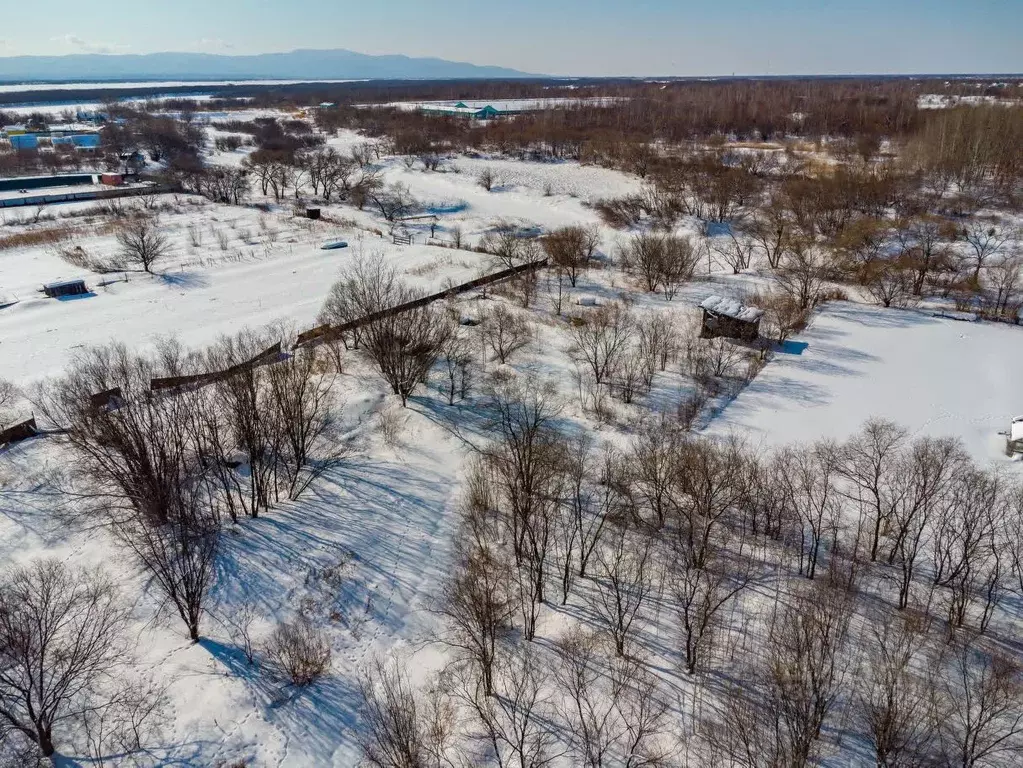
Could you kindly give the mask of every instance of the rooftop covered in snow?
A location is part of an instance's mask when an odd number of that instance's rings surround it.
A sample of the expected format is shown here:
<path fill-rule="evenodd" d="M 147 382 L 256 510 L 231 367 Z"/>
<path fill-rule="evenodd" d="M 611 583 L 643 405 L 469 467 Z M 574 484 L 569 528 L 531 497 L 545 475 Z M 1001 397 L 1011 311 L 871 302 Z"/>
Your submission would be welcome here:
<path fill-rule="evenodd" d="M 743 305 L 738 300 L 712 295 L 703 300 L 699 306 L 708 312 L 746 322 L 754 322 L 760 319 L 764 314 L 763 310 Z"/>

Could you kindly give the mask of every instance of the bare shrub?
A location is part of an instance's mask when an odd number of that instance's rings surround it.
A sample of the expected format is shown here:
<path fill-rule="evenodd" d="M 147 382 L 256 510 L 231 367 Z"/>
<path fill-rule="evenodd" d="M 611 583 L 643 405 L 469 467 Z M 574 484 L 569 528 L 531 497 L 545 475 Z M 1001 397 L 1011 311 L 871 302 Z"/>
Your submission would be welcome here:
<path fill-rule="evenodd" d="M 594 207 L 601 218 L 607 225 L 619 229 L 626 229 L 639 223 L 643 214 L 643 199 L 638 196 L 626 196 L 628 197 L 611 198 L 599 200 L 594 203 Z"/>
<path fill-rule="evenodd" d="M 198 249 L 202 247 L 203 243 L 203 239 L 202 230 L 195 224 L 193 223 L 188 226 L 187 232 L 188 232 L 189 243 L 193 249 Z"/>
<path fill-rule="evenodd" d="M 227 230 L 220 228 L 213 229 L 215 239 L 221 251 L 226 252 L 230 246 L 230 235 Z"/>
<path fill-rule="evenodd" d="M 381 434 L 385 444 L 388 448 L 395 449 L 401 445 L 401 438 L 405 431 L 407 420 L 406 416 L 400 411 L 389 408 L 385 408 L 379 412 L 378 422 Z"/>
<path fill-rule="evenodd" d="M 667 299 L 672 300 L 683 283 L 692 279 L 699 259 L 699 253 L 690 239 L 666 234 L 645 233 L 635 236 L 621 248 L 619 259 L 623 269 L 640 277 L 648 291 L 653 292 L 661 289 Z"/>
<path fill-rule="evenodd" d="M 804 329 L 808 320 L 809 312 L 806 308 L 801 307 L 798 299 L 781 290 L 770 290 L 772 291 L 754 293 L 747 297 L 746 304 L 763 310 L 764 314 L 761 325 L 762 334 L 782 344 L 792 335 Z"/>
<path fill-rule="evenodd" d="M 298 687 L 309 686 L 329 671 L 331 659 L 331 651 L 328 639 L 323 631 L 316 628 L 306 618 L 300 618 L 292 622 L 280 622 L 266 642 L 265 654 L 272 670 L 281 678 Z"/>
<path fill-rule="evenodd" d="M 491 191 L 497 182 L 496 176 L 491 168 L 483 168 L 477 175 L 477 181 L 478 185 L 488 192 Z"/>
<path fill-rule="evenodd" d="M 579 275 L 590 267 L 596 251 L 600 243 L 599 231 L 594 227 L 569 226 L 551 232 L 542 238 L 542 245 L 549 258 L 552 265 L 561 269 L 568 276 L 571 285 L 575 288 Z"/>
<path fill-rule="evenodd" d="M 863 279 L 867 291 L 878 304 L 885 307 L 891 307 L 904 308 L 913 304 L 915 300 L 912 291 L 913 277 L 910 271 L 896 263 L 879 262 L 874 264 L 864 272 Z"/>
<path fill-rule="evenodd" d="M 103 259 L 91 255 L 80 245 L 56 247 L 56 255 L 67 263 L 79 268 L 86 269 L 100 274 L 118 271 L 118 264 L 108 259 Z"/>

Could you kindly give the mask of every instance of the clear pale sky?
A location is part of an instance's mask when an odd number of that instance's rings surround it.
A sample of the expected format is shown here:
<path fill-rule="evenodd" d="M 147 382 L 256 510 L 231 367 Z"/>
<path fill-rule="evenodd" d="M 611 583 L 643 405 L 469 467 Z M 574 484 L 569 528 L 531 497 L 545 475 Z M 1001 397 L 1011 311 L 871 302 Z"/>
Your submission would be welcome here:
<path fill-rule="evenodd" d="M 188 51 L 234 54 L 285 51 L 300 48 L 343 48 L 371 54 L 398 53 L 504 66 L 531 72 L 560 75 L 662 75 L 1023 72 L 1023 0 L 712 0 L 705 2 L 682 0 L 510 0 L 491 2 L 484 0 L 360 0 L 48 0 L 37 3 L 10 1 L 0 13 L 0 55 Z"/>

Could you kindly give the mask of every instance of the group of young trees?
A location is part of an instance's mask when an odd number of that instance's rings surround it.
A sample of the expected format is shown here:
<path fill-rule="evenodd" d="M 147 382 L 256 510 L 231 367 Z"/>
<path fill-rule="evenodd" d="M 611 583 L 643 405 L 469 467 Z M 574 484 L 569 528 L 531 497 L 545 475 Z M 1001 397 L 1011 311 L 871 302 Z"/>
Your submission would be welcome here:
<path fill-rule="evenodd" d="M 549 765 L 563 758 L 581 765 L 666 765 L 684 752 L 704 764 L 809 766 L 837 747 L 838 734 L 854 734 L 868 745 L 878 765 L 999 766 L 1023 747 L 1023 670 L 1002 645 L 1013 621 L 1003 610 L 1023 592 L 1020 486 L 973 466 L 955 439 L 912 437 L 892 423 L 871 420 L 849 441 L 788 446 L 763 456 L 735 440 L 697 437 L 667 425 L 643 431 L 628 448 L 599 447 L 563 431 L 561 403 L 551 388 L 535 380 L 497 380 L 487 395 L 493 438 L 469 464 L 456 547 L 457 563 L 436 609 L 448 626 L 441 639 L 453 652 L 449 667 L 429 693 L 416 689 L 401 666 L 379 667 L 362 686 L 370 726 L 363 734 L 363 752 L 371 765 Z M 675 659 L 691 685 L 701 690 L 717 671 L 733 682 L 704 689 L 716 703 L 701 703 L 702 696 L 669 697 L 656 671 L 665 656 Z M 564 631 L 544 619 L 571 602 L 589 629 Z"/>
<path fill-rule="evenodd" d="M 47 421 L 62 427 L 73 458 L 70 468 L 81 501 L 74 511 L 108 528 L 178 614 L 193 641 L 198 640 L 214 580 L 222 519 L 257 516 L 282 498 L 296 498 L 314 478 L 345 455 L 345 445 L 335 432 L 339 408 L 333 378 L 310 354 L 280 355 L 281 331 L 272 329 L 261 333 L 247 332 L 223 340 L 203 354 L 186 352 L 172 340 L 161 343 L 153 357 L 137 354 L 120 345 L 89 349 L 80 355 L 63 378 L 44 383 L 34 398 Z M 170 380 L 170 388 L 157 388 L 158 379 L 184 377 Z"/>

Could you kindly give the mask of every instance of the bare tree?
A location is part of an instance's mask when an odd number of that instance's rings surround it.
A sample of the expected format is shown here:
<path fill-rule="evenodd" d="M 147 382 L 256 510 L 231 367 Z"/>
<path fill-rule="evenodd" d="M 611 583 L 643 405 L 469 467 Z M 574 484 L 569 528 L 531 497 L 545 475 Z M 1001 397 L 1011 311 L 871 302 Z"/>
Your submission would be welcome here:
<path fill-rule="evenodd" d="M 451 702 L 437 692 L 427 697 L 415 689 L 404 666 L 400 664 L 386 665 L 379 660 L 360 680 L 361 715 L 360 746 L 365 764 L 374 768 L 437 768 L 454 765 L 448 755 L 454 751 L 453 743 L 458 731 L 457 715 Z"/>
<path fill-rule="evenodd" d="M 1000 759 L 1007 758 L 1012 762 L 1023 747 L 1023 680 L 1018 662 L 1008 657 L 987 652 L 969 641 L 953 643 L 948 667 L 942 682 L 945 707 L 942 721 L 942 741 L 949 765 L 964 768 L 1001 764 Z"/>
<path fill-rule="evenodd" d="M 9 381 L 4 379 L 0 379 L 0 428 L 6 426 L 10 411 L 9 410 L 20 396 L 19 390 Z"/>
<path fill-rule="evenodd" d="M 552 265 L 563 270 L 568 277 L 572 287 L 576 287 L 580 274 L 590 267 L 596 251 L 600 243 L 599 231 L 594 227 L 569 226 L 553 231 L 542 238 L 542 245 L 548 256 Z"/>
<path fill-rule="evenodd" d="M 187 397 L 161 398 L 150 390 L 150 379 L 163 375 L 178 375 L 195 370 L 194 362 L 182 358 L 180 348 L 169 342 L 159 349 L 162 362 L 130 353 L 123 345 L 85 349 L 73 362 L 66 377 L 42 384 L 34 397 L 38 409 L 51 423 L 67 428 L 64 437 L 75 454 L 74 475 L 87 487 L 87 494 L 100 502 L 100 512 L 106 520 L 139 515 L 157 524 L 169 519 L 191 468 Z M 93 406 L 92 395 L 105 393 L 109 396 L 105 405 Z"/>
<path fill-rule="evenodd" d="M 811 579 L 815 577 L 821 548 L 826 537 L 836 531 L 841 510 L 841 498 L 836 488 L 839 462 L 838 446 L 825 440 L 810 446 L 802 446 L 791 449 L 779 455 L 778 472 L 786 484 L 789 502 L 799 521 L 800 549 L 800 573 Z"/>
<path fill-rule="evenodd" d="M 895 470 L 895 476 L 899 482 L 889 528 L 889 548 L 888 561 L 899 566 L 899 608 L 907 607 L 920 556 L 935 530 L 935 523 L 947 508 L 952 480 L 970 468 L 970 461 L 960 442 L 951 438 L 919 438 L 912 445 L 910 450 Z"/>
<path fill-rule="evenodd" d="M 377 313 L 377 319 L 365 325 L 363 332 L 365 351 L 377 366 L 381 374 L 405 407 L 409 397 L 425 379 L 440 356 L 446 341 L 454 329 L 448 316 L 431 306 L 413 303 L 422 298 L 420 293 L 402 284 L 391 269 L 383 267 L 381 259 L 377 258 L 356 267 L 340 281 L 330 303 L 333 311 L 349 313 L 354 309 L 363 310 L 364 315 Z"/>
<path fill-rule="evenodd" d="M 792 235 L 791 231 L 793 227 L 784 206 L 771 203 L 761 209 L 751 223 L 744 227 L 745 232 L 749 236 L 755 247 L 761 250 L 771 269 L 776 269 Z"/>
<path fill-rule="evenodd" d="M 737 227 L 728 227 L 727 238 L 721 237 L 714 238 L 713 249 L 732 270 L 733 275 L 749 268 L 756 245 L 756 241 L 752 238 L 747 236 L 742 230 L 737 231 Z"/>
<path fill-rule="evenodd" d="M 301 350 L 267 367 L 266 380 L 273 409 L 272 418 L 279 436 L 274 442 L 280 446 L 275 458 L 275 483 L 284 489 L 288 498 L 294 500 L 318 477 L 340 463 L 351 452 L 338 431 L 341 410 L 334 387 L 335 379 L 333 375 L 321 372 L 314 354 Z"/>
<path fill-rule="evenodd" d="M 53 756 L 58 738 L 64 738 L 92 712 L 114 707 L 120 694 L 115 674 L 125 665 L 127 648 L 124 638 L 129 612 L 120 604 L 116 590 L 102 573 L 71 570 L 57 560 L 37 560 L 22 568 L 7 569 L 0 587 L 0 743 L 6 730 L 17 732 L 35 744 L 44 757 Z"/>
<path fill-rule="evenodd" d="M 900 452 L 907 438 L 907 431 L 889 420 L 871 419 L 842 448 L 838 470 L 852 485 L 851 491 L 845 491 L 846 495 L 854 499 L 869 526 L 869 549 L 871 562 L 876 562 L 883 532 L 893 513 L 893 508 L 898 502 L 897 480 L 895 474 L 899 468 Z"/>
<path fill-rule="evenodd" d="M 1004 228 L 1000 229 L 978 220 L 974 220 L 960 229 L 960 235 L 970 247 L 973 253 L 973 270 L 972 275 L 974 282 L 979 282 L 980 274 L 989 258 L 997 254 L 1010 239 L 1011 233 Z"/>
<path fill-rule="evenodd" d="M 555 677 L 568 699 L 572 711 L 568 719 L 574 736 L 574 750 L 580 764 L 592 768 L 621 764 L 632 767 L 660 765 L 665 755 L 657 743 L 666 726 L 666 707 L 660 699 L 654 678 L 646 673 L 641 663 L 630 659 L 618 658 L 608 661 L 604 655 L 597 637 L 576 632 L 559 643 L 559 664 L 555 669 Z"/>
<path fill-rule="evenodd" d="M 683 545 L 678 546 L 668 574 L 683 635 L 685 668 L 688 673 L 694 674 L 712 652 L 721 623 L 722 610 L 751 585 L 755 576 L 753 558 L 745 550 L 744 543 L 739 541 L 734 563 L 727 558 L 724 547 L 712 539 L 702 552 L 689 550 Z"/>
<path fill-rule="evenodd" d="M 505 364 L 513 353 L 528 346 L 532 338 L 533 330 L 529 321 L 517 313 L 510 310 L 502 304 L 495 304 L 482 318 L 483 339 L 493 352 L 501 364 Z"/>
<path fill-rule="evenodd" d="M 578 361 L 588 369 L 597 385 L 609 381 L 633 337 L 635 325 L 634 317 L 628 307 L 618 302 L 601 306 L 589 313 L 582 324 L 572 329 L 572 342 L 571 352 Z"/>
<path fill-rule="evenodd" d="M 398 184 L 372 191 L 368 196 L 371 201 L 377 208 L 384 219 L 389 222 L 395 222 L 413 215 L 421 210 L 421 204 L 412 195 L 410 191 L 406 186 Z"/>
<path fill-rule="evenodd" d="M 847 680 L 847 672 L 844 655 L 851 610 L 850 600 L 840 593 L 819 589 L 800 596 L 775 619 L 771 632 L 768 690 L 770 704 L 777 717 L 783 754 L 787 756 L 785 764 L 791 766 L 807 766 L 814 757 L 822 731 Z"/>
<path fill-rule="evenodd" d="M 637 324 L 638 342 L 638 351 L 644 362 L 644 373 L 647 387 L 651 386 L 653 377 L 657 371 L 665 371 L 670 361 L 676 356 L 678 349 L 677 337 L 679 333 L 679 325 L 674 314 L 665 312 L 652 312 L 640 316 Z"/>
<path fill-rule="evenodd" d="M 600 545 L 610 525 L 625 518 L 628 505 L 625 489 L 629 483 L 620 454 L 611 446 L 605 446 L 595 462 L 591 456 L 589 442 L 582 438 L 570 442 L 570 456 L 567 468 L 567 497 L 566 504 L 569 510 L 577 544 L 577 574 L 585 578 L 591 558 Z"/>
<path fill-rule="evenodd" d="M 156 218 L 148 216 L 137 216 L 129 219 L 121 225 L 115 237 L 120 247 L 120 258 L 123 263 L 134 265 L 148 273 L 152 272 L 153 265 L 169 253 L 169 242 L 161 230 Z"/>
<path fill-rule="evenodd" d="M 494 668 L 497 660 L 498 642 L 501 633 L 509 627 L 513 604 L 508 593 L 506 566 L 490 548 L 479 544 L 473 544 L 462 560 L 447 586 L 439 612 L 446 618 L 449 630 L 444 639 L 447 644 L 462 651 L 470 662 L 478 668 L 486 696 L 494 694 Z"/>
<path fill-rule="evenodd" d="M 199 486 L 178 488 L 172 512 L 166 521 L 154 523 L 136 515 L 114 523 L 113 532 L 152 578 L 155 585 L 174 608 L 185 625 L 192 642 L 199 641 L 201 621 L 206 611 L 210 592 L 217 578 L 216 563 L 220 540 L 220 523 L 216 508 L 210 508 L 207 488 Z"/>
<path fill-rule="evenodd" d="M 987 266 L 988 286 L 985 296 L 988 305 L 996 315 L 1014 321 L 1023 307 L 1023 298 L 1020 291 L 1023 280 L 1023 255 L 1017 252 L 996 260 Z"/>
<path fill-rule="evenodd" d="M 680 285 L 692 278 L 700 255 L 689 239 L 667 234 L 644 233 L 633 238 L 621 248 L 620 259 L 623 269 L 639 275 L 650 292 L 654 292 L 659 288 L 663 289 L 666 298 L 673 299 Z"/>
<path fill-rule="evenodd" d="M 634 635 L 633 629 L 635 621 L 654 588 L 652 554 L 650 541 L 644 537 L 639 540 L 624 527 L 620 527 L 610 535 L 610 540 L 597 550 L 597 561 L 600 566 L 600 573 L 597 579 L 593 607 L 602 625 L 613 641 L 617 656 L 625 656 L 632 643 Z"/>
<path fill-rule="evenodd" d="M 476 371 L 475 357 L 472 343 L 469 338 L 453 329 L 444 344 L 441 355 L 448 378 L 448 404 L 453 406 L 457 397 L 466 398 L 471 390 Z"/>
<path fill-rule="evenodd" d="M 550 692 L 545 684 L 545 674 L 531 648 L 527 645 L 515 650 L 501 659 L 495 681 L 496 695 L 487 696 L 479 679 L 471 670 L 463 670 L 456 695 L 471 711 L 480 727 L 479 739 L 500 768 L 543 768 L 554 763 L 562 755 L 557 749 L 556 736 L 548 724 L 554 715 Z"/>
<path fill-rule="evenodd" d="M 776 271 L 776 278 L 780 289 L 795 300 L 801 309 L 810 309 L 818 303 L 823 289 L 826 270 L 822 255 L 815 246 L 801 240 L 793 240 L 784 254 Z"/>
<path fill-rule="evenodd" d="M 870 629 L 864 679 L 856 698 L 857 714 L 873 747 L 878 768 L 921 767 L 935 764 L 937 756 L 935 752 L 937 722 L 932 684 L 933 670 L 929 668 L 932 658 L 926 646 L 926 622 L 919 618 L 899 615 L 895 616 L 878 616 Z"/>
<path fill-rule="evenodd" d="M 926 215 L 898 223 L 896 237 L 901 248 L 901 256 L 914 272 L 912 289 L 913 295 L 920 296 L 928 279 L 933 273 L 941 271 L 947 267 L 950 250 L 949 244 L 956 236 L 955 228 L 948 222 L 938 217 Z"/>

